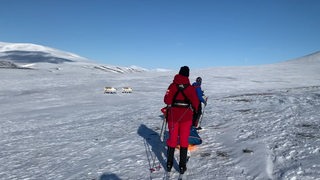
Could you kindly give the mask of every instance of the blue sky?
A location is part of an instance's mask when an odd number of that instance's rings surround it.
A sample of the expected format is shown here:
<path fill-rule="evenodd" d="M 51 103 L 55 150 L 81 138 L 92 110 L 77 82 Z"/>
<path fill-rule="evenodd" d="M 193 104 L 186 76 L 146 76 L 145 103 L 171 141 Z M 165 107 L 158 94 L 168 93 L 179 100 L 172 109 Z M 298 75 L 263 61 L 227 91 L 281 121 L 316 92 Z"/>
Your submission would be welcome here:
<path fill-rule="evenodd" d="M 186 64 L 192 68 L 202 68 L 220 66 L 237 66 L 267 64 L 283 61 L 309 54 L 320 50 L 320 0 L 314 0 L 80 0 L 0 0 L 0 41 L 6 42 L 31 43 L 43 45 L 74 53 L 100 63 L 125 66 L 135 65 L 147 68 L 178 68 Z"/>

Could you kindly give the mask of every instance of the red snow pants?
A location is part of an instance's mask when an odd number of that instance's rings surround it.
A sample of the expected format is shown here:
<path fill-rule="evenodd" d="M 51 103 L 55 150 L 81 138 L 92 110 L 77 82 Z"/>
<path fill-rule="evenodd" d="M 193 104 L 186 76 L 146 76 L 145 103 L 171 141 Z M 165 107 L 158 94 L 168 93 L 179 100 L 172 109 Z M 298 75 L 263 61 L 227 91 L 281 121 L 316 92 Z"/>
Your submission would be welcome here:
<path fill-rule="evenodd" d="M 181 148 L 182 147 L 187 148 L 189 144 L 188 139 L 190 134 L 190 130 L 192 125 L 193 111 L 189 108 L 175 107 L 171 107 L 168 111 L 168 117 L 167 115 L 169 133 L 169 137 L 167 141 L 167 145 L 170 147 L 175 148 L 179 143 Z"/>

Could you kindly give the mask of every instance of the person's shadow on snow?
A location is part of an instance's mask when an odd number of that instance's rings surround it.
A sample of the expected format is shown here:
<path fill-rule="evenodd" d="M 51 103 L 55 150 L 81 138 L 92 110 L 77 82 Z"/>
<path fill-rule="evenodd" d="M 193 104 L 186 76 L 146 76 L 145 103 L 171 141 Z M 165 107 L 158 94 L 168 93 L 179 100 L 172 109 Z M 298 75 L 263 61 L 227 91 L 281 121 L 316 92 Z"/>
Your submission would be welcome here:
<path fill-rule="evenodd" d="M 166 150 L 165 146 L 166 146 L 165 142 L 163 142 L 161 141 L 159 133 L 147 127 L 147 126 L 143 124 L 142 123 L 138 129 L 138 134 L 142 137 L 144 138 L 144 144 L 149 164 L 150 170 L 150 171 L 154 171 L 159 169 L 161 163 L 162 167 L 166 167 L 166 162 L 164 158 L 165 155 L 166 157 Z"/>

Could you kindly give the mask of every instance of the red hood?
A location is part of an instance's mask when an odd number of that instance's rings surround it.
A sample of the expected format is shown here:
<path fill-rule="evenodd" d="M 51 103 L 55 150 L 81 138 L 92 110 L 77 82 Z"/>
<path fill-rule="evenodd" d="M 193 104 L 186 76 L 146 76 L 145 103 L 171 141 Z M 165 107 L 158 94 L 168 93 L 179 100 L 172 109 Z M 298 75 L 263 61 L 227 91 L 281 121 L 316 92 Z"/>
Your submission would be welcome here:
<path fill-rule="evenodd" d="M 180 75 L 181 74 L 176 74 L 178 75 L 175 75 L 173 82 L 173 83 L 180 84 L 190 84 L 190 81 L 188 77 Z"/>

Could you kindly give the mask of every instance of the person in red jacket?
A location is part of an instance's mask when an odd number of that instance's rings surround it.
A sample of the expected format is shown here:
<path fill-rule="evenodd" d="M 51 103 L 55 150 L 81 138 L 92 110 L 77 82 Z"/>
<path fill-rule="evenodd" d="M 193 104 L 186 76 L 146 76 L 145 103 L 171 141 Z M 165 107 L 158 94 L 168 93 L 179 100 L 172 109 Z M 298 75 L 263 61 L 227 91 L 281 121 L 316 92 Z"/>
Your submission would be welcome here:
<path fill-rule="evenodd" d="M 184 66 L 180 68 L 179 74 L 175 75 L 173 82 L 169 86 L 164 97 L 164 101 L 167 106 L 167 118 L 169 133 L 169 137 L 167 141 L 167 171 L 170 172 L 172 168 L 173 164 L 174 154 L 175 149 L 178 144 L 180 145 L 180 157 L 179 168 L 181 175 L 185 172 L 187 168 L 186 167 L 188 146 L 188 138 L 190 134 L 190 129 L 192 125 L 193 111 L 197 111 L 199 100 L 197 96 L 195 88 L 190 84 L 189 75 L 189 66 Z"/>

